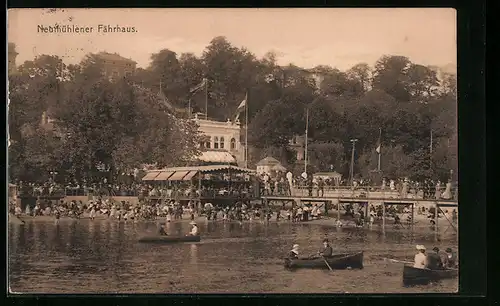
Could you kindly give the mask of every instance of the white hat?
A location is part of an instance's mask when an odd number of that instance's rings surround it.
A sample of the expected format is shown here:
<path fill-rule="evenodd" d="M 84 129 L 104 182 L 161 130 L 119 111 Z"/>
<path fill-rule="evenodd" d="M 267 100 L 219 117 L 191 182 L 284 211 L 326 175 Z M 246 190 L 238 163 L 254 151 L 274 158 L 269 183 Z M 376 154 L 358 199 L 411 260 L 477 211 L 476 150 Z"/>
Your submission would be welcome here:
<path fill-rule="evenodd" d="M 418 250 L 426 250 L 425 246 L 423 245 L 417 245 L 416 248 Z"/>
<path fill-rule="evenodd" d="M 298 244 L 294 244 L 292 248 L 294 249 L 299 248 L 299 245 Z"/>

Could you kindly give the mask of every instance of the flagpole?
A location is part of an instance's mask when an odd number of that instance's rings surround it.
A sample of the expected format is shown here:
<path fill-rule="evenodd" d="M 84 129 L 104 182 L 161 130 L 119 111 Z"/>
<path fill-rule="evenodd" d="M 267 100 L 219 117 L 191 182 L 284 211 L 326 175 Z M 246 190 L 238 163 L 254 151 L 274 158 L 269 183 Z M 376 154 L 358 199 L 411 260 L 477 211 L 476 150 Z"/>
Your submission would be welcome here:
<path fill-rule="evenodd" d="M 430 133 L 430 160 L 429 158 L 430 166 L 429 164 L 430 168 L 431 170 L 432 168 L 432 161 L 433 145 L 433 132 L 431 128 Z"/>
<path fill-rule="evenodd" d="M 381 169 L 381 128 L 379 128 L 379 142 L 378 146 L 379 144 L 378 160 L 378 170 L 380 173 Z"/>
<path fill-rule="evenodd" d="M 205 103 L 206 109 L 205 120 L 208 120 L 208 82 L 206 78 L 204 79 L 205 83 Z"/>
<path fill-rule="evenodd" d="M 307 170 L 308 152 L 308 123 L 309 111 L 307 107 L 306 110 L 306 121 L 305 138 L 305 166 L 304 171 L 307 175 Z"/>
<path fill-rule="evenodd" d="M 245 97 L 245 114 L 246 112 L 245 119 L 245 168 L 249 169 L 248 168 L 248 90 Z"/>

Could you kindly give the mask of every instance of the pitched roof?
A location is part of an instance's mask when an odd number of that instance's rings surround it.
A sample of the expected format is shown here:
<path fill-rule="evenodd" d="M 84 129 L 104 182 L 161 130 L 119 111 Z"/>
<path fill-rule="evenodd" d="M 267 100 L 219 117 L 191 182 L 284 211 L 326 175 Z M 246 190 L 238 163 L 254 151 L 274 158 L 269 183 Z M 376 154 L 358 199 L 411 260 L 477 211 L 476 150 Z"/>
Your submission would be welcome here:
<path fill-rule="evenodd" d="M 123 57 L 116 53 L 101 52 L 97 54 L 96 55 L 102 59 L 106 60 L 119 61 L 124 61 L 136 64 L 136 62 L 130 59 Z"/>
<path fill-rule="evenodd" d="M 272 157 L 267 157 L 263 159 L 256 164 L 258 166 L 274 165 L 281 164 L 278 160 Z"/>

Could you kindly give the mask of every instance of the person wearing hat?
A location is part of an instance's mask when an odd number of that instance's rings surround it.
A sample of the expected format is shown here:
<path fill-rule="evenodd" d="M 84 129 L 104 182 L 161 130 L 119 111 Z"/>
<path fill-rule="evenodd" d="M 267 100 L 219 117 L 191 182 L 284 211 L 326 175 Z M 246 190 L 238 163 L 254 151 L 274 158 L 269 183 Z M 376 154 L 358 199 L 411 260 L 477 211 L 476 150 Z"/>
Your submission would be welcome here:
<path fill-rule="evenodd" d="M 443 266 L 441 258 L 439 252 L 440 251 L 438 247 L 434 247 L 431 253 L 430 251 L 427 255 L 427 263 L 426 268 L 433 270 L 440 269 L 442 269 Z"/>
<path fill-rule="evenodd" d="M 192 227 L 192 228 L 189 234 L 189 235 L 194 236 L 200 235 L 199 234 L 199 232 L 196 222 L 192 221 L 189 223 Z"/>
<path fill-rule="evenodd" d="M 422 245 L 417 245 L 416 248 L 418 251 L 414 258 L 414 266 L 412 267 L 422 269 L 426 268 L 427 264 L 426 248 Z"/>
<path fill-rule="evenodd" d="M 333 255 L 333 250 L 331 246 L 329 244 L 329 240 L 325 238 L 323 241 L 323 245 L 321 250 L 317 253 L 321 256 L 325 257 L 329 257 Z"/>
<path fill-rule="evenodd" d="M 443 256 L 443 267 L 448 268 L 454 268 L 457 266 L 458 262 L 456 256 L 456 255 L 452 250 L 451 248 L 447 248 L 445 251 L 445 256 Z"/>
<path fill-rule="evenodd" d="M 294 259 L 298 258 L 299 252 L 299 246 L 298 244 L 294 244 L 291 251 L 289 252 L 288 257 L 289 258 Z"/>

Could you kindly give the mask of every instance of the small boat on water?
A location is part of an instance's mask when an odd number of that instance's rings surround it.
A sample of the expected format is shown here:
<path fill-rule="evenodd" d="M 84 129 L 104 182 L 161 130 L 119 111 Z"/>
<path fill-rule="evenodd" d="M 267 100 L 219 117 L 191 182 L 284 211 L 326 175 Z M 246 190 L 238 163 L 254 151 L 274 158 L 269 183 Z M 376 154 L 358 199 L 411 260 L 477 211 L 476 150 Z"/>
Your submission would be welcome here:
<path fill-rule="evenodd" d="M 411 266 L 405 265 L 403 269 L 403 283 L 405 286 L 418 285 L 424 285 L 444 279 L 448 279 L 453 278 L 458 276 L 458 269 L 449 269 L 435 270 L 415 268 Z"/>
<path fill-rule="evenodd" d="M 201 239 L 199 235 L 197 236 L 193 236 L 189 235 L 185 236 L 168 236 L 153 235 L 149 236 L 144 236 L 140 238 L 139 237 L 139 242 L 144 243 L 174 243 L 193 242 L 200 242 Z"/>
<path fill-rule="evenodd" d="M 328 257 L 321 257 L 303 258 L 295 259 L 285 258 L 285 267 L 289 269 L 299 268 L 320 269 L 329 269 L 325 262 L 325 259 L 332 269 L 345 269 L 349 268 L 356 269 L 363 269 L 363 252 L 358 252 L 356 253 L 346 253 L 336 254 L 332 256 Z"/>

